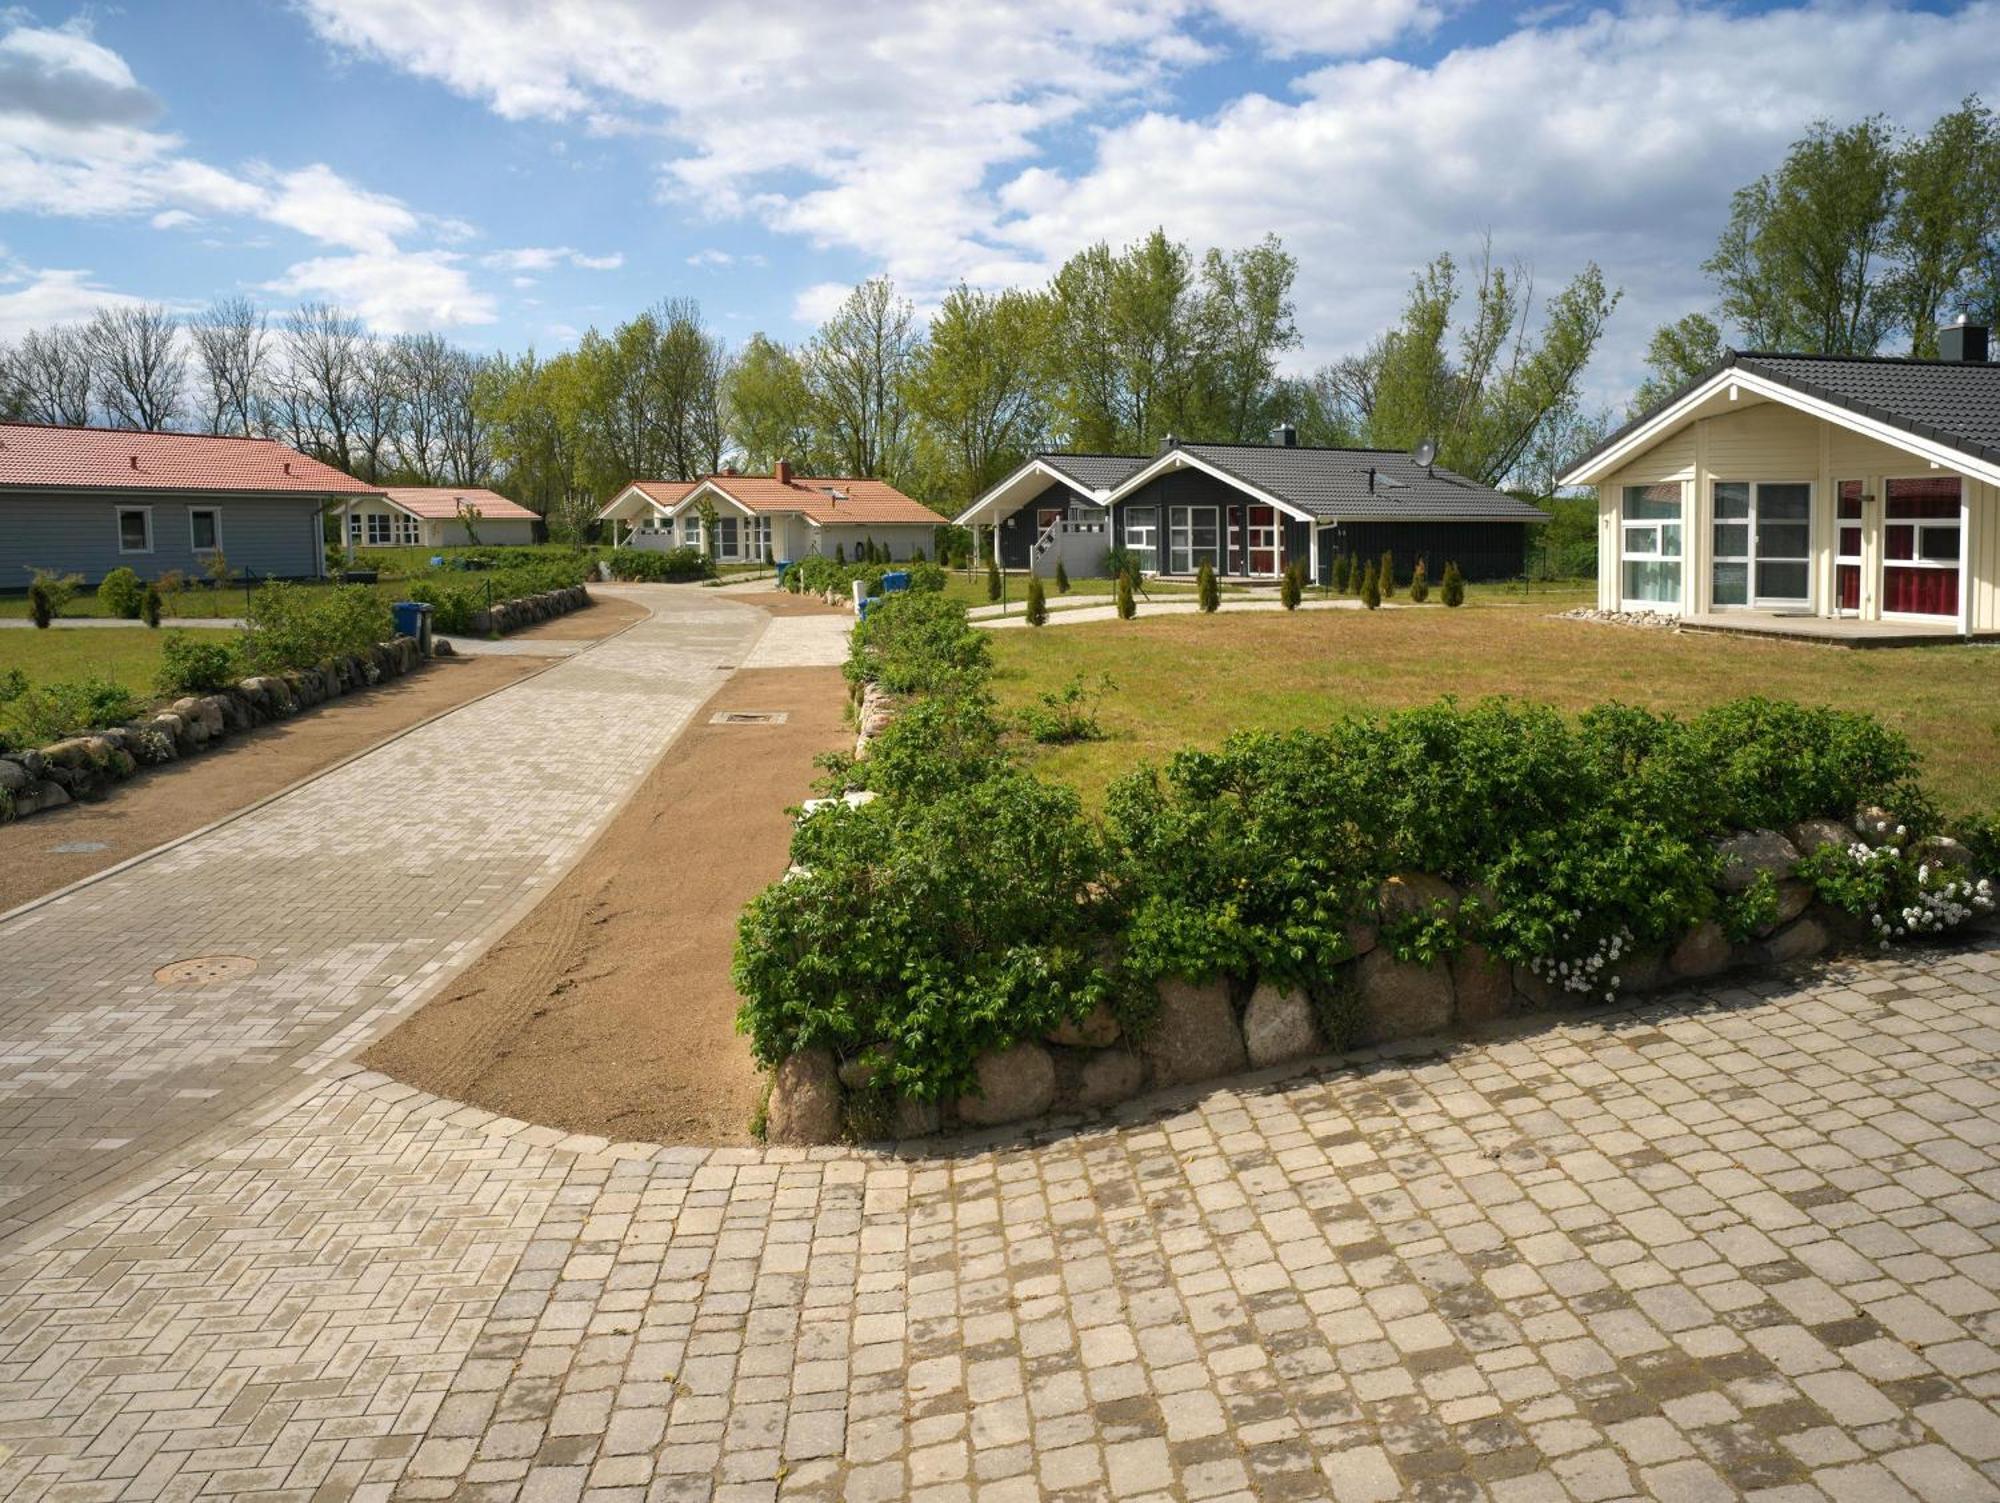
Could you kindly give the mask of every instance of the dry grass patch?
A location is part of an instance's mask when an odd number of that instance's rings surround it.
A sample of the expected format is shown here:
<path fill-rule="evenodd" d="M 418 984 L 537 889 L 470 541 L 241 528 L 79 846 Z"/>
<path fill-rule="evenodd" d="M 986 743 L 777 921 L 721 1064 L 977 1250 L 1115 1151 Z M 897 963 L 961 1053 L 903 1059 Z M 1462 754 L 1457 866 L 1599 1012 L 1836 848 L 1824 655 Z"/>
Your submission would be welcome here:
<path fill-rule="evenodd" d="M 1020 706 L 1076 676 L 1110 674 L 1120 687 L 1105 699 L 1100 718 L 1110 739 L 1092 744 L 1028 750 L 1038 772 L 1073 784 L 1095 803 L 1110 780 L 1141 759 L 1160 760 L 1182 745 L 1213 746 L 1234 730 L 1313 726 L 1347 713 L 1386 710 L 1451 694 L 1467 700 L 1500 693 L 1539 700 L 1573 712 L 1607 699 L 1684 713 L 1748 693 L 1871 711 L 1912 739 L 1924 757 L 1929 785 L 1946 808 L 1992 809 L 2000 789 L 2000 649 L 1966 646 L 1857 651 L 1794 643 L 1645 631 L 1550 618 L 1542 606 L 1449 611 L 1442 608 L 1146 619 L 994 634 L 995 688 L 1004 706 Z"/>

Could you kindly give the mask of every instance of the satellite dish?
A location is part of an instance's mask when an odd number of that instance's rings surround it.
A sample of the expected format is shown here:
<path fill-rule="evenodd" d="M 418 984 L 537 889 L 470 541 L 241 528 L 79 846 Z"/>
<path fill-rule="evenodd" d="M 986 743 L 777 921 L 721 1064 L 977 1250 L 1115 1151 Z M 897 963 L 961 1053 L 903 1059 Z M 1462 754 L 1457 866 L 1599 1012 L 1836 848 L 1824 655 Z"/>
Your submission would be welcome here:
<path fill-rule="evenodd" d="M 1437 452 L 1437 444 L 1432 440 L 1427 438 L 1417 443 L 1412 456 L 1416 464 L 1427 468 L 1434 462 Z"/>

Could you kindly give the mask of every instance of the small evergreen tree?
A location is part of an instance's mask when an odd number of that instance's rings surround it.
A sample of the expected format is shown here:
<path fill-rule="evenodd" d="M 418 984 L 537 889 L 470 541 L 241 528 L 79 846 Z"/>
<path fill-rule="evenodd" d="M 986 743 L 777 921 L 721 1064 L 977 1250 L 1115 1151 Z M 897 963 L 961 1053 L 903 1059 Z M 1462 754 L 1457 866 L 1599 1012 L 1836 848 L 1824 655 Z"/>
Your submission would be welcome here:
<path fill-rule="evenodd" d="M 989 603 L 998 603 L 1002 597 L 1002 578 L 997 557 L 989 557 L 987 572 L 987 599 Z"/>
<path fill-rule="evenodd" d="M 1357 555 L 1350 553 L 1349 558 L 1349 589 L 1357 598 L 1361 593 L 1364 584 L 1362 578 L 1363 567 Z"/>
<path fill-rule="evenodd" d="M 1125 571 L 1119 575 L 1116 588 L 1116 610 L 1119 618 L 1129 620 L 1136 616 L 1136 603 L 1134 599 L 1131 574 Z"/>
<path fill-rule="evenodd" d="M 1411 601 L 1422 604 L 1428 599 L 1429 589 L 1425 561 L 1420 557 L 1414 565 L 1409 591 Z"/>
<path fill-rule="evenodd" d="M 1219 590 L 1213 566 L 1208 560 L 1203 560 L 1198 569 L 1197 582 L 1198 608 L 1202 613 L 1214 613 L 1219 607 Z"/>
<path fill-rule="evenodd" d="M 1445 606 L 1455 608 L 1463 604 L 1465 584 L 1462 575 L 1455 561 L 1448 561 L 1442 581 L 1442 601 Z"/>
<path fill-rule="evenodd" d="M 1377 584 L 1378 590 L 1382 598 L 1393 599 L 1396 591 L 1393 554 L 1386 549 L 1381 556 Z"/>
<path fill-rule="evenodd" d="M 159 628 L 162 612 L 162 599 L 157 584 L 147 583 L 141 607 L 141 617 L 148 628 Z"/>
<path fill-rule="evenodd" d="M 922 563 L 926 561 L 926 557 L 925 550 L 920 546 L 912 549 L 909 562 L 914 563 Z"/>
<path fill-rule="evenodd" d="M 1361 595 L 1362 603 L 1370 610 L 1378 609 L 1382 602 L 1382 595 L 1379 584 L 1379 576 L 1376 567 L 1363 564 Z"/>
<path fill-rule="evenodd" d="M 1285 611 L 1295 611 L 1298 607 L 1302 594 L 1300 566 L 1295 562 L 1285 570 L 1281 587 L 1280 598 Z"/>
<path fill-rule="evenodd" d="M 844 566 L 846 562 L 845 550 L 844 543 L 837 543 L 834 558 L 835 563 Z"/>
<path fill-rule="evenodd" d="M 1026 619 L 1029 625 L 1037 627 L 1045 625 L 1048 619 L 1048 613 L 1044 588 L 1040 577 L 1031 573 L 1028 584 L 1026 602 Z"/>
<path fill-rule="evenodd" d="M 1054 578 L 1057 592 L 1065 595 L 1070 592 L 1071 586 L 1063 561 L 1059 558 L 1057 564 Z"/>
<path fill-rule="evenodd" d="M 1335 559 L 1333 567 L 1333 590 L 1344 595 L 1349 588 L 1350 570 L 1350 558 L 1344 554 Z"/>

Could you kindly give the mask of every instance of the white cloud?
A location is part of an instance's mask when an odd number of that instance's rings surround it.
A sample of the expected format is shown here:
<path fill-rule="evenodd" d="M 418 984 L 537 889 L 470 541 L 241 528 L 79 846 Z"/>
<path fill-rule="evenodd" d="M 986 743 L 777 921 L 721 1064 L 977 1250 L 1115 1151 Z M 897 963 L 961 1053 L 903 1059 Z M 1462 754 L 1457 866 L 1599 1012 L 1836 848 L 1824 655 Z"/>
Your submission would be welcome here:
<path fill-rule="evenodd" d="M 169 230 L 201 223 L 200 217 L 184 209 L 170 209 L 154 214 L 149 222 L 154 229 Z"/>
<path fill-rule="evenodd" d="M 31 269 L 17 264 L 0 271 L 0 343 L 12 343 L 32 329 L 83 321 L 100 307 L 133 304 L 142 301 L 97 282 L 90 271 L 81 269 Z"/>
<path fill-rule="evenodd" d="M 353 311 L 375 331 L 387 334 L 493 323 L 498 315 L 494 298 L 472 286 L 458 255 L 440 251 L 393 251 L 312 258 L 293 265 L 263 289 L 287 298 L 326 300 Z"/>
<path fill-rule="evenodd" d="M 736 258 L 733 254 L 719 248 L 709 247 L 686 257 L 686 264 L 693 267 L 722 267 L 734 264 Z"/>
<path fill-rule="evenodd" d="M 545 272 L 564 264 L 583 270 L 613 270 L 623 266 L 624 254 L 591 255 L 567 246 L 549 247 L 521 247 L 494 251 L 481 257 L 481 264 L 488 267 L 525 272 Z"/>
<path fill-rule="evenodd" d="M 1303 5 L 1294 0 L 1208 0 L 1209 7 L 1224 21 L 1253 37 L 1269 55 L 1285 58 L 1314 54 L 1336 56 L 1361 54 L 1384 45 L 1409 32 L 1429 33 L 1443 17 L 1439 7 L 1424 0 L 1317 0 Z"/>

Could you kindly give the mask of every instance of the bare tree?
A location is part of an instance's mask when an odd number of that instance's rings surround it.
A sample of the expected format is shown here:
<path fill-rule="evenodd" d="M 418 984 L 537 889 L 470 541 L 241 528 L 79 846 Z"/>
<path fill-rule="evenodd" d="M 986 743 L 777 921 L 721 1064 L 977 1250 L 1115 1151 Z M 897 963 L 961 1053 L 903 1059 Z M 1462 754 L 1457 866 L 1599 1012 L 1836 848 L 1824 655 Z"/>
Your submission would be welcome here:
<path fill-rule="evenodd" d="M 258 432 L 264 417 L 268 332 L 265 313 L 248 299 L 239 296 L 218 300 L 189 322 L 188 329 L 200 369 L 206 424 L 210 433 L 249 436 Z"/>
<path fill-rule="evenodd" d="M 391 458 L 398 446 L 403 410 L 400 361 L 394 348 L 371 336 L 363 336 L 356 344 L 352 439 L 353 474 L 374 485 L 390 478 Z"/>
<path fill-rule="evenodd" d="M 22 414 L 33 422 L 78 427 L 90 422 L 93 379 L 90 359 L 78 328 L 62 327 L 46 330 L 32 330 L 24 336 L 13 357 Z"/>
<path fill-rule="evenodd" d="M 181 409 L 186 381 L 187 353 L 179 338 L 179 320 L 163 305 L 129 304 L 100 308 L 82 330 L 82 339 L 94 372 L 96 393 L 105 415 L 114 426 L 153 432 L 171 426 Z"/>
<path fill-rule="evenodd" d="M 441 478 L 446 484 L 483 488 L 493 480 L 496 466 L 491 390 L 501 373 L 495 359 L 477 357 L 463 350 L 453 349 L 446 367 L 440 413 Z"/>
<path fill-rule="evenodd" d="M 450 402 L 453 365 L 458 352 L 437 333 L 399 335 L 392 347 L 402 403 L 396 446 L 398 470 L 426 486 L 441 483 L 446 403 Z"/>
<path fill-rule="evenodd" d="M 360 320 L 325 301 L 301 304 L 287 319 L 284 332 L 286 377 L 283 397 L 285 416 L 294 444 L 339 469 L 348 470 L 355 463 L 353 449 L 358 420 L 361 350 L 365 337 Z"/>
<path fill-rule="evenodd" d="M 18 369 L 18 355 L 10 346 L 0 345 L 0 421 L 19 421 L 27 417 L 27 402 L 25 386 Z"/>

